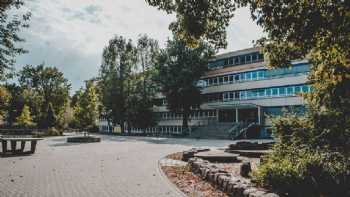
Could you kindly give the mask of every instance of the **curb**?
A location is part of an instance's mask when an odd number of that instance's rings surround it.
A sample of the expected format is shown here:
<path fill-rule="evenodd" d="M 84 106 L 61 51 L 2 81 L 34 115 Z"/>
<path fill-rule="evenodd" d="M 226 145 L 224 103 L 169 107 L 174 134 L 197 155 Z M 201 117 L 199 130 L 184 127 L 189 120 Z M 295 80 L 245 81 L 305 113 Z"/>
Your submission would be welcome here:
<path fill-rule="evenodd" d="M 173 188 L 173 189 L 179 196 L 184 197 L 188 197 L 185 193 L 180 190 L 173 182 L 171 182 L 161 168 L 160 160 L 157 161 L 158 169 L 157 167 L 158 171 L 158 172 L 162 178 L 162 180 L 163 178 L 165 183 L 166 181 L 168 185 Z M 164 159 L 163 157 L 162 159 Z"/>

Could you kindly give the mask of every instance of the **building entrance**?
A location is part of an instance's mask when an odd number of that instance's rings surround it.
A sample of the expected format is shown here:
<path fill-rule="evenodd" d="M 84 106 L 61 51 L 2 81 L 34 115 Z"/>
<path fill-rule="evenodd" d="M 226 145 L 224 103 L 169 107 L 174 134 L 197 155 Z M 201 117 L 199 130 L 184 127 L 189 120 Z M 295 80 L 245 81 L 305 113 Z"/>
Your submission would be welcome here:
<path fill-rule="evenodd" d="M 254 109 L 239 109 L 239 121 L 241 122 L 245 122 L 250 123 L 254 122 L 258 123 L 259 121 L 258 113 L 258 109 L 256 108 L 252 108 Z"/>
<path fill-rule="evenodd" d="M 235 122 L 236 118 L 235 115 L 236 115 L 235 113 L 235 109 L 225 109 L 223 110 L 219 110 L 219 122 Z"/>

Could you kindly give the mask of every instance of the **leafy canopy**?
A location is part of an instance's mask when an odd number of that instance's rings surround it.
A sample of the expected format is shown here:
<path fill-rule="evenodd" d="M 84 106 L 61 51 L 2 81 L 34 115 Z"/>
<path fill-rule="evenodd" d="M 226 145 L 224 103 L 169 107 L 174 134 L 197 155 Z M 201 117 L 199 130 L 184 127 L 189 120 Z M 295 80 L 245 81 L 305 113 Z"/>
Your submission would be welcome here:
<path fill-rule="evenodd" d="M 174 112 L 183 114 L 183 125 L 186 129 L 188 126 L 188 117 L 191 111 L 191 108 L 198 108 L 201 103 L 200 90 L 196 84 L 207 70 L 207 66 L 209 59 L 213 54 L 213 50 L 210 46 L 203 42 L 201 42 L 197 48 L 190 48 L 182 41 L 175 37 L 173 40 L 168 40 L 166 48 L 160 52 L 156 66 L 158 72 L 156 76 L 156 80 L 160 85 L 161 91 L 166 97 L 169 109 Z"/>
<path fill-rule="evenodd" d="M 6 78 L 6 70 L 11 69 L 15 61 L 15 57 L 26 52 L 23 48 L 16 46 L 17 43 L 25 41 L 17 33 L 23 28 L 28 27 L 28 22 L 30 18 L 30 12 L 21 15 L 13 14 L 13 9 L 19 10 L 19 9 L 25 2 L 21 0 L 8 0 L 0 2 L 0 79 Z"/>

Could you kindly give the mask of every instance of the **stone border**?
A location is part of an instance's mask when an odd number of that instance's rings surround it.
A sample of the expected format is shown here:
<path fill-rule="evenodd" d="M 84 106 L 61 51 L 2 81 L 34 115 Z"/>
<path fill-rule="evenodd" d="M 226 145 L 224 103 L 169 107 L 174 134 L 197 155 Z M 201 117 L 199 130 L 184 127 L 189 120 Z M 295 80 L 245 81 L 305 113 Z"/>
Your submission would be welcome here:
<path fill-rule="evenodd" d="M 280 197 L 276 194 L 263 189 L 255 187 L 252 183 L 246 180 L 236 177 L 232 176 L 232 174 L 218 168 L 217 166 L 213 165 L 207 161 L 203 160 L 199 158 L 190 158 L 188 161 L 191 167 L 194 174 L 198 174 L 202 179 L 207 181 L 217 186 L 221 190 L 227 193 L 232 196 L 239 197 Z"/>
<path fill-rule="evenodd" d="M 157 162 L 158 167 L 157 168 L 158 173 L 164 181 L 165 182 L 171 187 L 172 187 L 177 194 L 182 197 L 187 197 L 187 195 L 183 192 L 172 182 L 170 180 L 166 175 L 161 168 L 162 164 L 161 166 L 161 160 L 166 159 L 168 158 L 164 157 L 160 159 Z"/>

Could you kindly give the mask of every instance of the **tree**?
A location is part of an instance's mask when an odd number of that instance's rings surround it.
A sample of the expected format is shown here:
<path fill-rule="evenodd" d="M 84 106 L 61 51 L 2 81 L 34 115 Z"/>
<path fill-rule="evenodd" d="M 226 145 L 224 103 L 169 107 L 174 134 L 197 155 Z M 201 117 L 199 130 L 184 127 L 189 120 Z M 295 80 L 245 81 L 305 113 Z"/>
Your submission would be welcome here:
<path fill-rule="evenodd" d="M 86 129 L 91 129 L 95 127 L 98 119 L 98 97 L 96 88 L 93 81 L 88 81 L 87 80 L 85 89 L 78 90 L 75 95 L 77 99 L 74 108 L 74 116 L 76 123 L 79 128 Z"/>
<path fill-rule="evenodd" d="M 53 121 L 51 114 L 52 115 L 56 116 L 56 120 L 60 118 L 63 114 L 68 104 L 70 85 L 67 80 L 62 73 L 57 68 L 53 67 L 46 67 L 42 64 L 35 67 L 28 65 L 23 68 L 18 74 L 19 78 L 19 82 L 26 96 L 25 98 L 30 99 L 29 103 L 32 105 L 32 109 L 35 113 L 37 117 L 37 122 L 40 127 L 47 128 L 53 126 L 60 126 L 58 121 L 54 121 L 54 125 L 52 125 Z"/>
<path fill-rule="evenodd" d="M 327 0 L 323 1 L 283 0 L 246 0 L 204 1 L 198 4 L 211 4 L 207 7 L 214 6 L 225 9 L 229 14 L 223 15 L 218 12 L 218 18 L 213 18 L 200 7 L 194 7 L 187 9 L 194 2 L 186 1 L 149 0 L 150 4 L 164 10 L 177 13 L 177 23 L 184 35 L 194 35 L 190 38 L 211 40 L 207 34 L 211 29 L 203 24 L 203 30 L 197 32 L 191 25 L 198 23 L 196 17 L 189 16 L 202 16 L 201 20 L 219 26 L 219 31 L 228 26 L 220 21 L 232 15 L 232 4 L 226 7 L 218 2 L 236 2 L 236 6 L 249 6 L 254 20 L 260 25 L 267 34 L 266 38 L 262 38 L 258 43 L 262 46 L 268 63 L 271 68 L 290 66 L 291 60 L 307 58 L 311 64 L 311 71 L 308 78 L 314 90 L 305 96 L 308 106 L 308 112 L 305 117 L 288 116 L 287 118 L 277 119 L 274 123 L 274 131 L 279 142 L 267 160 L 259 169 L 256 178 L 260 184 L 268 185 L 295 196 L 349 196 L 349 190 L 350 148 L 350 30 L 350 5 L 348 1 Z M 218 33 L 214 40 L 219 41 L 226 37 Z M 184 37 L 188 43 L 192 45 L 192 40 Z"/>
<path fill-rule="evenodd" d="M 104 48 L 103 55 L 103 59 L 102 64 L 100 70 L 100 81 L 102 89 L 102 102 L 106 109 L 107 113 L 106 115 L 109 121 L 115 126 L 119 124 L 121 128 L 121 132 L 124 133 L 125 129 L 125 125 L 127 118 L 127 113 L 126 108 L 127 100 L 129 92 L 128 87 L 129 87 L 128 80 L 132 72 L 132 68 L 136 65 L 137 59 L 136 53 L 136 49 L 131 40 L 127 40 L 121 36 L 116 36 L 110 40 L 108 46 Z"/>
<path fill-rule="evenodd" d="M 6 87 L 0 85 L 0 124 L 1 122 L 4 118 L 6 115 L 6 105 L 7 107 L 11 98 L 11 94 L 9 92 L 6 88 Z"/>
<path fill-rule="evenodd" d="M 140 128 L 144 130 L 147 128 L 155 125 L 155 119 L 154 114 L 152 110 L 153 104 L 153 100 L 158 87 L 153 78 L 155 73 L 155 69 L 156 59 L 159 54 L 160 49 L 157 41 L 148 37 L 147 35 L 142 35 L 144 36 L 140 36 L 137 42 L 137 66 L 134 72 L 131 77 L 131 93 L 128 100 L 129 121 L 131 126 L 136 128 Z"/>
<path fill-rule="evenodd" d="M 26 105 L 24 105 L 21 113 L 16 119 L 16 123 L 19 127 L 28 128 L 35 125 L 33 122 L 33 119 L 32 119 L 29 107 Z"/>
<path fill-rule="evenodd" d="M 17 34 L 21 29 L 28 27 L 28 21 L 30 17 L 30 12 L 23 14 L 22 16 L 10 14 L 9 12 L 12 8 L 19 9 L 23 4 L 23 0 L 8 0 L 0 2 L 0 49 L 1 47 L 0 54 L 0 79 L 4 78 L 6 74 L 6 70 L 10 69 L 15 62 L 15 57 L 20 54 L 22 54 L 27 51 L 20 47 L 16 47 L 16 43 L 25 41 Z"/>
<path fill-rule="evenodd" d="M 156 66 L 159 73 L 156 76 L 156 80 L 160 83 L 161 91 L 166 97 L 169 109 L 176 113 L 181 113 L 183 116 L 183 126 L 186 131 L 188 128 L 188 122 L 191 109 L 198 108 L 201 103 L 200 91 L 196 85 L 201 76 L 205 73 L 209 59 L 213 53 L 213 49 L 204 43 L 200 43 L 199 47 L 194 49 L 187 47 L 186 44 L 175 37 L 174 40 L 168 40 L 166 49 L 162 50 L 158 58 L 158 61 Z"/>
<path fill-rule="evenodd" d="M 233 0 L 200 1 L 196 0 L 177 1 L 163 0 L 146 0 L 149 4 L 167 12 L 168 14 L 175 13 L 176 15 L 176 21 L 170 24 L 169 28 L 174 32 L 176 36 L 187 43 L 191 47 L 196 47 L 200 44 L 200 40 L 205 39 L 218 48 L 223 48 L 227 46 L 226 35 L 226 28 L 229 24 L 230 19 L 235 15 L 233 13 L 236 8 L 236 5 Z"/>

